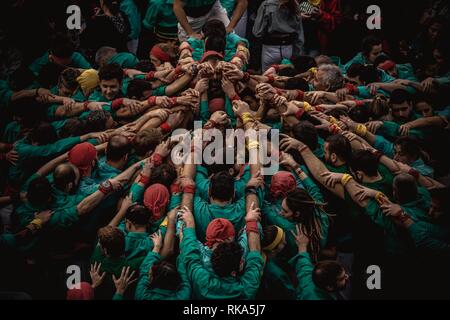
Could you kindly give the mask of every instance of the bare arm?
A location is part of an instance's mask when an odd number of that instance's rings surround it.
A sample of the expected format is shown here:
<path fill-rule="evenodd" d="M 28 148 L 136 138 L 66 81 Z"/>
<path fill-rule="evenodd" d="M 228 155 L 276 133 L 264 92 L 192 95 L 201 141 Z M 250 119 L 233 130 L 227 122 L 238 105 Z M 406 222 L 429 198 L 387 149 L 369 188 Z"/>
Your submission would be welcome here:
<path fill-rule="evenodd" d="M 188 36 L 189 35 L 193 34 L 194 32 L 188 21 L 186 14 L 183 8 L 183 4 L 181 0 L 174 0 L 173 7 L 173 11 L 178 21 L 186 32 Z"/>
<path fill-rule="evenodd" d="M 234 9 L 231 21 L 227 27 L 227 31 L 230 32 L 234 29 L 241 18 L 243 14 L 247 8 L 248 4 L 248 1 L 246 0 L 239 0 L 235 1 L 237 2 Z"/>

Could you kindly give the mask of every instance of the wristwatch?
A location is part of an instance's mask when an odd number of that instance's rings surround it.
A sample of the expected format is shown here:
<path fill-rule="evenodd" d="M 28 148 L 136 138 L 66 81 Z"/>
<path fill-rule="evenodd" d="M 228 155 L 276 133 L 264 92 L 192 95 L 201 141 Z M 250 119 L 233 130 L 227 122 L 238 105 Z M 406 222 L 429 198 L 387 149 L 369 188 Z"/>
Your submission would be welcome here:
<path fill-rule="evenodd" d="M 112 184 L 110 180 L 107 180 L 103 182 L 99 185 L 99 191 L 106 195 L 114 191 L 113 185 Z"/>

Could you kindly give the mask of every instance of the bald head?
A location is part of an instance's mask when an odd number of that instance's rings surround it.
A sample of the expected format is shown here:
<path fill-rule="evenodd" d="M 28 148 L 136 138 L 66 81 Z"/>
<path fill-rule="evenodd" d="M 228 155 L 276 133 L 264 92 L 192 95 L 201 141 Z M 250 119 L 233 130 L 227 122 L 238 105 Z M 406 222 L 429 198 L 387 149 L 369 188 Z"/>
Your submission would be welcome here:
<path fill-rule="evenodd" d="M 76 184 L 76 173 L 72 165 L 70 164 L 60 164 L 55 170 L 53 174 L 54 182 L 55 187 L 62 191 L 66 192 L 73 188 Z"/>
<path fill-rule="evenodd" d="M 393 181 L 393 188 L 394 196 L 399 203 L 402 204 L 407 203 L 413 201 L 417 199 L 418 193 L 417 184 L 415 178 L 409 174 L 403 173 L 396 176 Z"/>
<path fill-rule="evenodd" d="M 129 142 L 128 138 L 122 135 L 113 135 L 109 140 L 106 151 L 106 156 L 108 161 L 115 162 L 123 161 L 130 152 L 132 147 L 130 142 Z"/>
<path fill-rule="evenodd" d="M 113 56 L 117 54 L 117 50 L 115 48 L 104 46 L 106 47 L 101 47 L 97 52 L 95 57 L 95 61 L 99 67 L 101 67 L 107 63 Z"/>

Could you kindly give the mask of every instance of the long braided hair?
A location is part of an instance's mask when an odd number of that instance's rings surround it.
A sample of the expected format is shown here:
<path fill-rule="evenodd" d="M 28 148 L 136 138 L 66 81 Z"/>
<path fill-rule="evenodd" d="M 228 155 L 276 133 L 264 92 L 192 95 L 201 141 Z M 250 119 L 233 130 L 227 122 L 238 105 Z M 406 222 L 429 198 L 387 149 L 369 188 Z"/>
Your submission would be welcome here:
<path fill-rule="evenodd" d="M 317 262 L 320 250 L 320 242 L 323 236 L 323 227 L 320 219 L 315 210 L 320 210 L 324 211 L 324 207 L 326 204 L 316 202 L 311 197 L 304 189 L 297 189 L 289 193 L 286 198 L 286 203 L 289 209 L 294 212 L 294 221 L 300 224 L 302 231 L 309 239 L 308 250 L 313 261 Z"/>

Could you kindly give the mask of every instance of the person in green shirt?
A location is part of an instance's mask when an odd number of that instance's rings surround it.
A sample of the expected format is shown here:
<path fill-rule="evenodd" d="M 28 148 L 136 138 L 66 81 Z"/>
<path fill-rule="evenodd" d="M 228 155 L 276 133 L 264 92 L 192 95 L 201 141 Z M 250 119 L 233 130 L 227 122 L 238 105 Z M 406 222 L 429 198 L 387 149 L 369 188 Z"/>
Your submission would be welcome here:
<path fill-rule="evenodd" d="M 123 267 L 128 267 L 134 271 L 138 271 L 144 257 L 139 257 L 132 259 L 127 259 L 125 256 L 125 237 L 122 231 L 116 227 L 109 226 L 98 229 L 98 243 L 94 250 L 90 260 L 92 264 L 98 263 L 101 264 L 99 272 L 106 273 L 106 281 L 101 284 L 96 290 L 97 299 L 110 299 L 113 295 L 114 291 L 112 281 L 112 275 L 116 278 L 121 278 Z M 130 288 L 130 299 L 134 294 L 134 288 Z"/>
<path fill-rule="evenodd" d="M 297 224 L 296 233 L 293 232 L 298 249 L 298 254 L 290 260 L 290 264 L 295 267 L 298 281 L 297 296 L 297 300 L 337 300 L 339 291 L 344 290 L 349 280 L 349 276 L 343 267 L 337 261 L 321 261 L 314 265 L 308 252 L 309 240 L 308 236 L 303 232 L 301 226 Z"/>
<path fill-rule="evenodd" d="M 100 68 L 107 64 L 117 64 L 124 69 L 134 69 L 139 62 L 139 60 L 134 54 L 126 52 L 122 52 L 118 53 L 116 49 L 111 47 L 102 47 L 96 51 L 95 60 L 99 68 Z"/>
<path fill-rule="evenodd" d="M 107 64 L 100 68 L 98 75 L 100 80 L 99 85 L 100 90 L 96 90 L 89 96 L 88 101 L 109 102 L 115 100 L 115 99 L 124 97 L 125 94 L 122 90 L 122 85 L 124 76 L 122 68 L 117 64 Z"/>
<path fill-rule="evenodd" d="M 139 280 L 137 286 L 135 296 L 135 300 L 188 300 L 191 296 L 191 284 L 189 280 L 185 265 L 183 262 L 184 251 L 180 253 L 177 259 L 177 267 L 170 263 L 162 260 L 172 253 L 175 242 L 175 228 L 178 210 L 172 210 L 168 215 L 167 231 L 164 240 L 164 246 L 161 232 L 156 233 L 151 236 L 154 246 L 152 251 L 148 253 L 140 268 Z"/>
<path fill-rule="evenodd" d="M 59 74 L 54 75 L 53 79 L 47 78 L 51 75 L 46 73 L 46 79 L 42 79 L 42 73 L 45 69 L 58 68 L 63 68 L 72 67 L 82 69 L 90 69 L 91 66 L 87 60 L 79 53 L 75 52 L 72 44 L 69 38 L 64 35 L 58 34 L 53 38 L 50 46 L 50 50 L 41 57 L 37 59 L 30 65 L 30 69 L 41 81 L 44 80 L 52 85 L 55 85 Z"/>
<path fill-rule="evenodd" d="M 147 32 L 154 34 L 156 42 L 178 41 L 178 21 L 174 13 L 173 8 L 173 0 L 148 0 L 147 10 L 145 14 L 144 18 L 142 22 L 143 26 Z M 148 54 L 152 45 L 146 46 L 145 54 Z"/>
<path fill-rule="evenodd" d="M 91 133 L 78 137 L 73 137 L 57 140 L 56 134 L 50 124 L 44 123 L 33 129 L 33 130 L 29 137 L 23 139 L 17 142 L 14 148 L 19 155 L 19 158 L 16 165 L 10 168 L 9 173 L 9 180 L 12 185 L 19 185 L 27 179 L 31 174 L 34 168 L 36 171 L 36 160 L 51 157 L 59 154 L 86 140 L 99 138 L 102 134 L 98 133 Z"/>
<path fill-rule="evenodd" d="M 356 63 L 364 65 L 367 64 L 373 64 L 376 58 L 382 54 L 382 40 L 374 36 L 368 36 L 363 39 L 362 46 L 362 51 L 359 53 L 342 67 L 343 72 L 348 72 L 347 71 L 351 65 Z"/>
<path fill-rule="evenodd" d="M 286 235 L 283 229 L 274 225 L 268 225 L 263 230 L 263 239 L 261 243 L 265 262 L 265 266 L 257 299 L 272 299 L 293 300 L 295 297 L 295 289 L 289 274 L 291 270 L 289 270 L 282 259 L 281 260 L 278 254 L 282 252 L 286 245 Z"/>
<path fill-rule="evenodd" d="M 236 33 L 226 33 L 225 26 L 221 22 L 216 20 L 211 21 L 207 22 L 203 28 L 202 33 L 205 39 L 199 39 L 190 37 L 186 40 L 189 45 L 193 51 L 192 54 L 192 58 L 196 61 L 201 61 L 204 54 L 207 50 L 212 50 L 219 51 L 213 47 L 212 42 L 208 45 L 208 39 L 218 39 L 216 38 L 224 39 L 225 43 L 225 48 L 221 50 L 224 55 L 223 60 L 227 62 L 231 61 L 236 53 L 239 46 L 242 46 L 249 49 L 249 42 L 244 38 L 239 37 Z"/>
<path fill-rule="evenodd" d="M 185 227 L 182 231 L 182 237 L 181 248 L 184 262 L 188 276 L 192 283 L 194 296 L 203 299 L 253 299 L 255 296 L 259 287 L 263 268 L 263 260 L 260 253 L 260 238 L 258 229 L 256 223 L 260 215 L 259 210 L 250 210 L 246 217 L 247 223 L 253 226 L 247 229 L 248 235 L 248 243 L 250 251 L 247 256 L 244 267 L 242 259 L 242 247 L 238 244 L 234 242 L 229 243 L 225 242 L 220 244 L 213 252 L 211 257 L 212 267 L 215 273 L 212 273 L 203 266 L 200 252 L 195 234 L 195 220 L 190 210 L 186 209 L 181 218 L 185 222 Z M 242 271 L 241 276 L 237 275 Z"/>

